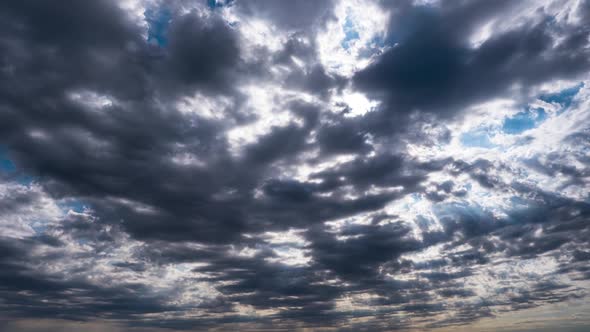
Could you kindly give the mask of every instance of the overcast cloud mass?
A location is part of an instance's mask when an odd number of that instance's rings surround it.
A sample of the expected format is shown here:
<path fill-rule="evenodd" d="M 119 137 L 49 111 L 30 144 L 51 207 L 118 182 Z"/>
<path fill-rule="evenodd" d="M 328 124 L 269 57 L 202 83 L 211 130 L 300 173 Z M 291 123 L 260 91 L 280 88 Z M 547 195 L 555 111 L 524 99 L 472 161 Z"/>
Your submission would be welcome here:
<path fill-rule="evenodd" d="M 120 0 L 0 0 L 0 332 L 265 331 L 589 331 L 590 319 L 590 0 L 418 0 L 380 1 L 358 0 Z"/>

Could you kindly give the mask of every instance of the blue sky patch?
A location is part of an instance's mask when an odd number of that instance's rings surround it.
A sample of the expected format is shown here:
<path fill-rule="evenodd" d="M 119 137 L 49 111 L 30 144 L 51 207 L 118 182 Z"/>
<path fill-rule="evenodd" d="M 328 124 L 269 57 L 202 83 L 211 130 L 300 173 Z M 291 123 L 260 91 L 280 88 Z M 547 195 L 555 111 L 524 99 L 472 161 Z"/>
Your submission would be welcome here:
<path fill-rule="evenodd" d="M 167 29 L 169 25 L 172 15 L 169 9 L 165 8 L 159 8 L 157 9 L 147 9 L 145 12 L 146 21 L 148 22 L 148 34 L 147 41 L 158 45 L 162 47 L 166 46 L 168 42 L 167 37 Z"/>
<path fill-rule="evenodd" d="M 214 9 L 223 7 L 227 5 L 229 5 L 234 1 L 232 0 L 207 0 L 207 4 L 210 9 L 214 10 Z"/>
<path fill-rule="evenodd" d="M 463 133 L 460 137 L 460 141 L 463 146 L 469 147 L 492 148 L 497 146 L 490 141 L 490 135 L 488 130 L 479 128 L 479 129 L 474 130 Z"/>
<path fill-rule="evenodd" d="M 17 169 L 16 168 L 14 164 L 8 157 L 6 150 L 0 147 L 0 172 L 13 172 Z"/>
<path fill-rule="evenodd" d="M 344 49 L 349 49 L 350 47 L 351 42 L 360 38 L 360 36 L 358 32 L 355 28 L 353 23 L 349 16 L 347 16 L 345 20 L 345 24 L 343 26 L 343 30 L 345 34 L 345 38 L 342 40 L 341 45 Z"/>
<path fill-rule="evenodd" d="M 557 93 L 540 95 L 539 99 L 548 103 L 554 103 L 561 104 L 562 108 L 558 114 L 564 111 L 571 106 L 573 99 L 578 93 L 585 84 L 582 82 L 572 87 L 567 88 Z"/>
<path fill-rule="evenodd" d="M 519 134 L 527 130 L 532 129 L 536 127 L 541 123 L 547 119 L 547 114 L 541 107 L 536 109 L 527 109 L 526 111 L 520 112 L 513 116 L 504 120 L 502 128 L 502 132 L 509 134 Z"/>

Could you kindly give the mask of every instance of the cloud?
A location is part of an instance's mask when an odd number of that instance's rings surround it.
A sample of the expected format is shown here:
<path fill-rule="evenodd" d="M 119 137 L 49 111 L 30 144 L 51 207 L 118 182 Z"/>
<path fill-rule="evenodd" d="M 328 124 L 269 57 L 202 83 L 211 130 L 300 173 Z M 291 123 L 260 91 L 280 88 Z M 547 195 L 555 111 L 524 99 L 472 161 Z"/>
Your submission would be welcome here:
<path fill-rule="evenodd" d="M 180 1 L 173 4 L 140 0 L 120 2 L 102 0 L 82 5 L 74 0 L 55 3 L 10 1 L 0 4 L 0 311 L 0 330 L 20 331 L 85 329 L 101 331 L 334 329 L 341 330 L 423 330 L 461 327 L 477 329 L 480 322 L 500 322 L 511 313 L 526 313 L 585 300 L 590 278 L 588 167 L 589 106 L 587 2 L 433 1 L 374 2 L 368 1 Z M 576 321 L 577 327 L 590 326 L 587 317 Z"/>
<path fill-rule="evenodd" d="M 354 82 L 359 88 L 387 101 L 387 112 L 404 113 L 418 110 L 432 112 L 443 117 L 455 113 L 471 103 L 493 98 L 514 88 L 526 89 L 550 78 L 555 79 L 575 77 L 587 71 L 589 65 L 584 42 L 576 46 L 555 41 L 558 35 L 566 37 L 578 27 L 552 21 L 549 14 L 540 14 L 537 20 L 525 25 L 516 26 L 504 32 L 492 36 L 475 48 L 468 44 L 468 35 L 480 24 L 511 9 L 511 2 L 501 2 L 491 5 L 484 1 L 476 1 L 468 4 L 449 4 L 444 2 L 435 6 L 401 6 L 392 17 L 388 32 L 388 39 L 391 46 L 377 61 L 355 75 Z M 549 69 L 541 72 L 534 70 L 539 66 Z"/>

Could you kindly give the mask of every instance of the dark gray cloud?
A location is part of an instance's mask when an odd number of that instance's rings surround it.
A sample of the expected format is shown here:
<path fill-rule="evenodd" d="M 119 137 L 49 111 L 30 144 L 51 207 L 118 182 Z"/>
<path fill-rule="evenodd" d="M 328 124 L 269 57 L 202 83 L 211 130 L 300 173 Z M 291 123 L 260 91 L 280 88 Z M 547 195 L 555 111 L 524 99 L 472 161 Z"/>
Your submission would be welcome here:
<path fill-rule="evenodd" d="M 122 329 L 165 328 L 173 330 L 284 330 L 331 327 L 342 330 L 389 330 L 463 325 L 504 313 L 583 298 L 589 275 L 588 130 L 580 113 L 562 113 L 582 119 L 555 143 L 564 149 L 523 154 L 517 161 L 495 158 L 486 152 L 471 159 L 439 152 L 458 140 L 456 115 L 466 115 L 470 106 L 504 96 L 525 103 L 541 84 L 580 77 L 589 71 L 587 17 L 584 1 L 570 13 L 576 20 L 558 18 L 552 6 L 537 6 L 533 16 L 520 18 L 524 23 L 497 27 L 479 46 L 469 44 L 474 32 L 489 23 L 513 15 L 520 5 L 507 1 L 446 1 L 432 5 L 417 5 L 410 2 L 378 3 L 391 14 L 381 52 L 349 77 L 326 65 L 316 37 L 338 22 L 339 1 L 238 1 L 139 5 L 152 12 L 148 27 L 136 21 L 135 13 L 116 1 L 62 1 L 54 3 L 20 0 L 0 3 L 0 330 L 17 329 L 8 321 L 56 319 L 76 322 L 107 321 Z M 357 116 L 354 103 L 341 101 L 347 93 L 365 94 L 379 105 Z M 351 40 L 364 33 L 349 7 L 343 22 Z M 530 271 L 526 262 L 552 262 L 538 271 Z M 583 96 L 570 103 L 571 108 L 584 104 Z M 548 176 L 560 184 L 555 188 L 545 180 Z"/>
<path fill-rule="evenodd" d="M 548 13 L 544 13 L 542 5 L 538 5 L 539 19 L 493 35 L 477 47 L 470 45 L 469 37 L 494 17 L 510 14 L 517 4 L 509 1 L 499 1 L 492 4 L 486 1 L 475 1 L 463 2 L 443 1 L 435 6 L 399 5 L 394 11 L 388 31 L 387 41 L 391 48 L 365 69 L 355 74 L 354 83 L 358 88 L 385 101 L 383 112 L 388 116 L 419 111 L 430 112 L 442 117 L 454 115 L 470 104 L 486 101 L 508 91 L 516 86 L 524 92 L 534 85 L 550 79 L 575 77 L 587 72 L 589 66 L 587 50 L 589 31 L 576 25 L 558 25 Z M 580 43 L 567 41 L 575 34 Z"/>
<path fill-rule="evenodd" d="M 162 298 L 155 294 L 149 294 L 148 290 L 145 285 L 129 282 L 119 287 L 97 286 L 82 280 L 71 279 L 65 280 L 63 275 L 43 275 L 33 268 L 33 264 L 45 261 L 50 261 L 56 257 L 34 256 L 31 251 L 44 243 L 36 239 L 16 240 L 2 237 L 0 246 L 2 247 L 0 282 L 1 286 L 0 290 L 3 300 L 1 305 L 4 317 L 17 316 L 22 316 L 30 318 L 50 318 L 74 320 L 85 320 L 91 317 L 98 317 L 114 319 L 128 317 L 135 314 L 154 313 L 176 309 L 165 304 Z"/>
<path fill-rule="evenodd" d="M 196 13 L 189 13 L 173 19 L 168 30 L 167 65 L 162 69 L 165 71 L 164 75 L 171 74 L 170 83 L 177 89 L 182 86 L 196 85 L 205 89 L 228 89 L 229 76 L 239 61 L 239 50 L 235 34 L 231 29 L 228 24 L 218 17 L 206 20 L 201 17 Z"/>

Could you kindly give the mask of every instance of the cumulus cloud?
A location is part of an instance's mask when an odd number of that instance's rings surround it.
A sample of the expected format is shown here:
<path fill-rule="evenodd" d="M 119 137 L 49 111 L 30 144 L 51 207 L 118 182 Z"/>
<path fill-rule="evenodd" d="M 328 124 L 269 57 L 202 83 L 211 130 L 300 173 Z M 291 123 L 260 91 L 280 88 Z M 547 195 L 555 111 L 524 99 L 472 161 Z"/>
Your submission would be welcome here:
<path fill-rule="evenodd" d="M 568 308 L 555 319 L 571 330 L 590 326 L 588 315 L 569 317 L 587 308 L 590 250 L 589 142 L 590 132 L 590 39 L 588 1 L 371 1 L 359 0 L 309 1 L 92 1 L 45 2 L 21 0 L 0 3 L 0 331 L 63 331 L 276 330 L 332 328 L 338 330 L 486 330 L 509 326 L 513 315 L 534 315 L 557 306 Z M 532 321 L 517 322 L 526 331 L 544 327 Z"/>

